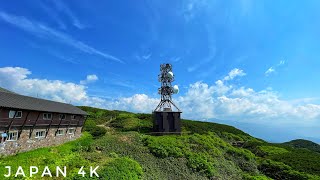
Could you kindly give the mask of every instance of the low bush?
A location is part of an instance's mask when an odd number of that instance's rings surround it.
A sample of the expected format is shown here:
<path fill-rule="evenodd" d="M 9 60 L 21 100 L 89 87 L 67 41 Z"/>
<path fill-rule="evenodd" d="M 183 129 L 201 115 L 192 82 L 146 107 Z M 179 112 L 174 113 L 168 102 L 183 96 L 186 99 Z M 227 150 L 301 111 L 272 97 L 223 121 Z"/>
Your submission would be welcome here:
<path fill-rule="evenodd" d="M 273 155 L 277 155 L 282 154 L 290 152 L 289 151 L 283 148 L 274 146 L 269 146 L 265 145 L 263 146 L 259 146 L 258 148 L 265 154 L 270 156 Z"/>
<path fill-rule="evenodd" d="M 281 162 L 278 162 L 267 159 L 268 160 L 264 160 L 258 167 L 261 172 L 267 176 L 272 178 L 275 179 L 289 179 L 302 180 L 306 180 L 316 178 L 315 176 L 309 175 L 305 173 L 299 172 L 294 170 L 289 166 Z"/>
<path fill-rule="evenodd" d="M 143 173 L 142 168 L 139 163 L 127 157 L 123 157 L 119 158 L 115 158 L 106 164 L 104 168 L 100 171 L 101 176 L 105 178 L 110 180 L 127 179 L 140 179 Z"/>
<path fill-rule="evenodd" d="M 106 134 L 107 130 L 105 128 L 97 126 L 96 122 L 92 119 L 89 118 L 86 122 L 83 128 L 83 130 L 89 132 L 94 138 L 98 138 L 101 137 Z"/>
<path fill-rule="evenodd" d="M 183 157 L 187 159 L 187 165 L 196 172 L 200 172 L 208 177 L 223 177 L 227 178 L 228 174 L 227 172 L 233 172 L 232 176 L 235 174 L 239 173 L 238 168 L 239 167 L 244 171 L 253 172 L 257 172 L 257 167 L 254 156 L 250 151 L 242 149 L 236 148 L 227 143 L 213 133 L 210 133 L 206 135 L 195 134 L 191 135 L 177 136 L 161 136 L 157 137 L 151 136 L 145 136 L 144 141 L 145 144 L 155 156 L 162 158 L 172 157 L 179 158 Z"/>
<path fill-rule="evenodd" d="M 106 134 L 107 130 L 105 128 L 97 126 L 96 126 L 89 131 L 89 132 L 94 138 L 98 138 L 104 136 Z"/>

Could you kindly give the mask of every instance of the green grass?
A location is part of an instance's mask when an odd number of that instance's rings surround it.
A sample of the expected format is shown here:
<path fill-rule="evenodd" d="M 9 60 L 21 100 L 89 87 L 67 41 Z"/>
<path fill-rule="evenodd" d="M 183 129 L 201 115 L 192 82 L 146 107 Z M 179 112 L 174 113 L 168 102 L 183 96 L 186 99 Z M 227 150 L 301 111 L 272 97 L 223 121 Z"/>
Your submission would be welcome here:
<path fill-rule="evenodd" d="M 143 135 L 136 132 L 117 132 L 103 137 L 95 141 L 94 146 L 98 147 L 101 149 L 103 156 L 120 157 L 128 157 L 136 161 L 142 166 L 143 172 L 142 179 L 203 179 L 207 178 L 196 172 L 192 172 L 192 170 L 187 166 L 187 162 L 185 158 L 173 158 L 171 157 L 159 158 L 153 155 L 150 151 L 148 147 L 144 146 L 143 140 L 147 135 Z"/>
<path fill-rule="evenodd" d="M 320 153 L 320 145 L 311 141 L 301 139 L 298 139 L 294 140 L 287 142 L 281 144 L 286 145 L 292 147 L 299 148 L 303 148 L 316 152 Z"/>
<path fill-rule="evenodd" d="M 221 135 L 226 132 L 231 133 L 235 135 L 242 135 L 249 136 L 248 134 L 242 131 L 231 126 L 226 125 L 217 123 L 206 122 L 196 121 L 186 120 L 182 120 L 182 126 L 185 131 L 188 131 L 193 133 L 204 134 L 208 132 L 214 132 L 219 135 Z"/>
<path fill-rule="evenodd" d="M 214 133 L 209 133 L 205 135 L 198 134 L 179 136 L 160 136 L 156 137 L 152 136 L 144 136 L 144 143 L 156 157 L 163 158 L 169 157 L 180 158 L 187 158 L 187 164 L 192 170 L 210 178 L 211 177 L 219 177 L 224 179 L 235 178 L 241 176 L 242 171 L 254 173 L 257 173 L 254 154 L 247 150 L 243 149 L 239 149 L 232 146 L 224 141 Z"/>
<path fill-rule="evenodd" d="M 79 139 L 54 147 L 42 148 L 12 156 L 0 158 L 0 175 L 5 173 L 4 166 L 9 165 L 15 170 L 21 164 L 28 174 L 29 165 L 37 165 L 41 171 L 46 164 L 52 169 L 56 166 L 67 166 L 68 172 L 68 179 L 86 179 L 77 174 L 80 167 L 84 165 L 89 166 L 100 166 L 98 173 L 101 179 L 218 179 L 243 179 L 247 180 L 266 179 L 320 179 L 320 153 L 306 147 L 315 147 L 309 142 L 300 144 L 304 148 L 294 148 L 302 141 L 295 142 L 295 146 L 280 144 L 272 144 L 256 138 L 234 127 L 221 124 L 186 120 L 182 120 L 183 135 L 151 136 L 152 124 L 152 114 L 136 114 L 123 111 L 113 111 L 87 107 L 80 107 L 91 115 L 85 124 L 83 136 Z M 39 175 L 33 179 L 40 179 Z M 88 167 L 84 170 L 88 171 Z"/>
<path fill-rule="evenodd" d="M 100 174 L 105 177 L 108 177 L 108 179 L 113 180 L 124 179 L 128 179 L 137 180 L 141 178 L 143 173 L 142 169 L 139 163 L 129 158 L 125 157 L 120 157 L 122 158 L 115 158 L 106 164 L 106 165 L 102 171 L 104 173 Z"/>
<path fill-rule="evenodd" d="M 180 166 L 190 169 L 186 172 L 190 172 L 187 177 L 195 177 L 190 174 L 196 174 L 200 177 L 208 177 L 213 176 L 218 177 L 222 174 L 228 174 L 231 176 L 237 176 L 246 179 L 256 179 L 261 177 L 265 178 L 267 177 L 260 173 L 264 173 L 270 176 L 269 172 L 265 171 L 256 171 L 265 160 L 275 162 L 283 163 L 290 168 L 291 171 L 309 175 L 312 174 L 317 178 L 319 165 L 319 155 L 312 152 L 280 145 L 268 143 L 260 139 L 255 138 L 244 132 L 231 126 L 221 124 L 186 120 L 182 120 L 182 130 L 188 134 L 180 136 L 163 136 L 157 137 L 140 134 L 150 132 L 152 125 L 152 114 L 136 114 L 125 112 L 115 111 L 117 118 L 110 122 L 110 127 L 115 128 L 117 133 L 99 140 L 99 143 L 106 142 L 102 147 L 106 147 L 105 152 L 116 152 L 123 156 L 128 156 L 138 161 L 147 173 L 141 178 L 146 179 L 146 177 L 159 178 L 177 177 L 172 174 L 166 177 L 162 171 L 155 171 L 153 162 L 167 161 L 167 159 L 176 160 L 181 160 Z M 126 139 L 122 136 L 129 136 L 124 132 L 134 133 L 132 131 L 139 132 L 129 139 L 135 143 L 128 144 L 123 141 L 115 140 L 119 137 Z M 241 147 L 234 147 L 230 145 L 235 142 L 240 142 Z M 281 171 L 280 166 L 276 166 Z M 148 154 L 144 156 L 140 154 Z"/>
<path fill-rule="evenodd" d="M 40 172 L 45 166 L 49 166 L 49 168 L 53 171 L 56 166 L 67 166 L 68 172 L 72 172 L 84 165 L 94 165 L 94 163 L 89 162 L 81 156 L 81 152 L 90 150 L 90 143 L 92 143 L 92 137 L 89 133 L 84 133 L 81 138 L 77 140 L 69 142 L 59 146 L 42 148 L 27 152 L 18 154 L 14 156 L 10 156 L 0 159 L 0 174 L 2 175 L 7 173 L 4 167 L 6 166 L 10 166 L 14 172 L 17 170 L 18 166 L 22 166 L 25 172 L 26 176 L 29 176 L 29 167 L 33 165 L 38 167 Z M 40 174 L 34 177 L 39 179 Z"/>
<path fill-rule="evenodd" d="M 286 149 L 279 147 L 272 146 L 268 145 L 263 145 L 265 146 L 259 146 L 259 149 L 264 153 L 269 156 L 277 155 L 281 155 L 285 153 L 286 153 L 290 152 Z"/>

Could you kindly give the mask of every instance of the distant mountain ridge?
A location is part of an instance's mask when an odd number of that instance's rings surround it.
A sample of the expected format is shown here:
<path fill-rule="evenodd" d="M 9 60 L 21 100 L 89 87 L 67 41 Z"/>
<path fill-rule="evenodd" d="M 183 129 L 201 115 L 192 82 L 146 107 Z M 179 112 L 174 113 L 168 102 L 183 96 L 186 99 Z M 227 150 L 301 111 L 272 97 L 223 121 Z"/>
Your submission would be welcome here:
<path fill-rule="evenodd" d="M 320 145 L 314 142 L 307 140 L 301 139 L 298 139 L 294 140 L 287 142 L 281 144 L 286 145 L 297 148 L 305 148 L 312 151 L 317 152 L 319 152 L 320 154 Z"/>
<path fill-rule="evenodd" d="M 236 120 L 220 119 L 210 119 L 206 121 L 209 122 L 217 122 L 222 124 L 226 124 L 237 128 L 255 137 L 259 137 L 259 138 L 269 142 L 272 143 L 282 143 L 297 139 L 302 139 L 307 140 L 320 144 L 320 136 L 319 138 L 317 134 L 312 133 L 313 137 L 309 135 L 305 135 L 298 132 L 297 132 L 295 126 L 294 128 L 286 127 L 286 131 L 283 131 L 283 126 L 260 124 L 256 122 L 245 122 Z M 304 130 L 311 132 L 315 132 L 315 127 L 309 127 Z"/>

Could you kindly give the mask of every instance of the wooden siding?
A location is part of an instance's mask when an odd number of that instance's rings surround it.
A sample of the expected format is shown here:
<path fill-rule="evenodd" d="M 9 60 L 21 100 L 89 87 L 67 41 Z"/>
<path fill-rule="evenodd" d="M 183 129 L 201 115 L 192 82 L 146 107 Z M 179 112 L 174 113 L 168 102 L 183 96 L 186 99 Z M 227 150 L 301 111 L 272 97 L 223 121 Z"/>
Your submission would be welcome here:
<path fill-rule="evenodd" d="M 0 108 L 0 128 L 9 128 L 30 127 L 51 126 L 66 126 L 79 127 L 83 126 L 83 125 L 85 121 L 85 117 L 82 115 L 76 115 L 76 119 L 71 119 L 72 114 L 65 114 L 67 119 L 63 120 L 59 120 L 59 115 L 62 113 L 43 112 L 24 110 L 10 109 L 6 108 L 2 108 L 1 110 Z M 20 118 L 9 118 L 9 111 L 11 110 L 22 111 L 22 117 Z M 43 114 L 46 113 L 51 113 L 52 115 L 52 120 L 44 120 L 43 118 Z"/>

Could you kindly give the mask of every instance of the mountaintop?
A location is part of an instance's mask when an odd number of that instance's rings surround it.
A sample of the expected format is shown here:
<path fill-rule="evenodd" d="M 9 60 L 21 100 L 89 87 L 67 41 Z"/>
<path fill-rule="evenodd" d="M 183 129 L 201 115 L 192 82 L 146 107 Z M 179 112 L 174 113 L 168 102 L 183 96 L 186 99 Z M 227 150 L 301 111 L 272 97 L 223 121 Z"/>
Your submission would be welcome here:
<path fill-rule="evenodd" d="M 291 146 L 297 148 L 303 148 L 308 149 L 312 151 L 319 152 L 320 154 L 320 145 L 314 142 L 308 140 L 300 139 L 295 139 L 297 140 L 293 140 L 288 142 L 282 143 L 285 145 Z"/>
<path fill-rule="evenodd" d="M 154 136 L 150 134 L 152 127 L 152 114 L 139 114 L 122 111 L 114 111 L 88 107 L 79 107 L 90 115 L 85 124 L 83 135 L 80 139 L 55 147 L 42 148 L 36 150 L 2 158 L 0 164 L 10 165 L 14 170 L 20 165 L 27 167 L 34 165 L 40 167 L 47 166 L 49 161 L 50 167 L 66 165 L 70 169 L 68 179 L 79 179 L 78 168 L 84 165 L 100 166 L 98 173 L 101 179 L 228 179 L 293 179 L 297 180 L 308 179 L 320 179 L 320 153 L 315 149 L 319 148 L 307 140 L 297 140 L 281 144 L 273 144 L 254 137 L 234 127 L 222 124 L 187 120 L 182 120 L 182 135 Z M 4 169 L 0 169 L 0 173 L 4 173 Z M 35 179 L 40 178 L 36 175 Z"/>

